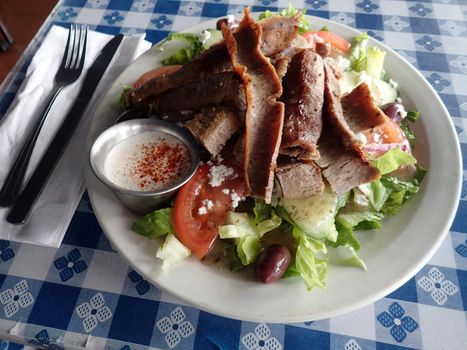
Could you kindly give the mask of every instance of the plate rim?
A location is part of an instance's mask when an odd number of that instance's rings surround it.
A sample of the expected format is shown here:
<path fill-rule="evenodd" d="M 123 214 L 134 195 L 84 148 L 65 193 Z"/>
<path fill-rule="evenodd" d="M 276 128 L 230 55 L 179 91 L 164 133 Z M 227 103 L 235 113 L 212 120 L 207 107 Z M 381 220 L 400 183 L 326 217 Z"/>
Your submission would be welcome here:
<path fill-rule="evenodd" d="M 423 81 L 425 86 L 435 98 L 436 102 L 443 111 L 449 128 L 449 132 L 456 141 L 455 155 L 457 161 L 455 162 L 457 179 L 455 191 L 455 200 L 451 201 L 449 207 L 449 217 L 445 219 L 441 231 L 437 236 L 435 241 L 427 251 L 416 259 L 417 263 L 412 263 L 410 268 L 405 270 L 404 274 L 387 287 L 375 292 L 369 296 L 346 306 L 321 312 L 316 315 L 310 310 L 306 314 L 276 318 L 269 316 L 251 317 L 247 314 L 238 314 L 222 312 L 208 304 L 193 303 L 189 298 L 174 291 L 170 291 L 155 281 L 153 277 L 142 271 L 140 267 L 133 265 L 131 259 L 106 230 L 105 218 L 101 217 L 101 213 L 95 209 L 95 193 L 89 185 L 91 181 L 92 173 L 89 173 L 89 164 L 86 164 L 86 180 L 89 197 L 94 209 L 94 213 L 104 233 L 120 256 L 124 258 L 127 264 L 147 280 L 162 290 L 171 294 L 186 303 L 207 312 L 234 319 L 254 322 L 287 323 L 300 322 L 328 318 L 350 312 L 375 302 L 393 292 L 404 284 L 423 268 L 439 248 L 447 235 L 455 217 L 459 203 L 462 181 L 462 159 L 459 141 L 449 112 L 438 94 L 418 69 L 413 66 L 403 57 L 390 47 L 370 37 L 369 42 L 373 45 L 381 48 L 389 52 L 404 63 L 404 70 L 409 69 Z M 358 30 L 328 19 L 309 15 L 305 15 L 310 22 L 318 20 L 341 31 L 345 31 L 353 36 L 363 32 Z M 213 18 L 186 29 L 185 31 L 196 31 L 200 28 L 210 28 L 220 18 Z M 154 54 L 156 43 L 152 48 L 145 52 L 142 56 Z M 123 74 L 139 60 L 139 57 L 121 73 Z M 252 16 L 258 16 L 259 12 L 253 12 Z M 90 142 L 88 138 L 87 149 L 90 149 Z M 113 85 L 118 84 L 119 75 Z M 102 105 L 96 111 L 97 115 Z M 97 181 L 94 177 L 93 181 Z"/>

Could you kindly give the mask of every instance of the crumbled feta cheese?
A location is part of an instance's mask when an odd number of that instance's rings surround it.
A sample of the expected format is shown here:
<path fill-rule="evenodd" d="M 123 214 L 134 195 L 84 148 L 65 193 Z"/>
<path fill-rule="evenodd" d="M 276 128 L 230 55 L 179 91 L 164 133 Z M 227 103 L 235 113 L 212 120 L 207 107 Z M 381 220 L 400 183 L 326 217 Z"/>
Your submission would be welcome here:
<path fill-rule="evenodd" d="M 223 160 L 222 156 L 219 154 L 219 156 L 218 154 L 216 158 L 215 158 L 218 163 L 221 163 Z"/>
<path fill-rule="evenodd" d="M 227 14 L 227 23 L 230 24 L 235 22 L 235 17 L 233 15 L 229 14 L 228 16 Z"/>
<path fill-rule="evenodd" d="M 380 143 L 381 137 L 381 135 L 377 133 L 374 133 L 373 136 L 374 136 L 374 140 L 376 143 Z"/>
<path fill-rule="evenodd" d="M 401 103 L 402 103 L 402 99 L 399 97 L 397 97 L 396 100 L 396 102 Z"/>
<path fill-rule="evenodd" d="M 402 119 L 406 118 L 406 117 L 408 113 L 406 110 L 402 109 L 401 108 L 400 113 Z"/>
<path fill-rule="evenodd" d="M 218 165 L 213 166 L 209 169 L 209 173 L 208 176 L 210 180 L 209 183 L 212 187 L 219 187 L 224 181 L 227 177 L 235 173 L 233 169 L 222 164 Z"/>
<path fill-rule="evenodd" d="M 367 142 L 367 139 L 365 135 L 363 133 L 360 133 L 356 134 L 356 136 L 357 140 L 364 144 L 368 143 Z"/>
<path fill-rule="evenodd" d="M 342 72 L 346 71 L 350 66 L 350 61 L 342 56 L 338 56 L 336 60 L 335 58 L 335 64 L 337 69 L 338 69 Z"/>
<path fill-rule="evenodd" d="M 232 208 L 235 209 L 238 205 L 239 203 L 242 199 L 236 192 L 232 190 L 230 196 L 232 203 Z"/>
<path fill-rule="evenodd" d="M 198 208 L 198 214 L 199 216 L 207 214 L 208 212 L 206 208 L 207 207 L 202 206 Z"/>
<path fill-rule="evenodd" d="M 204 199 L 201 203 L 206 207 L 208 211 L 214 206 L 213 202 L 212 201 L 208 199 Z"/>
<path fill-rule="evenodd" d="M 195 193 L 194 194 L 196 198 L 198 196 L 200 192 L 201 186 L 199 186 L 195 189 Z"/>
<path fill-rule="evenodd" d="M 207 30 L 203 30 L 200 34 L 200 40 L 202 44 L 204 44 L 209 40 L 211 36 L 211 32 Z"/>
<path fill-rule="evenodd" d="M 229 189 L 223 189 L 222 192 L 223 193 L 227 195 L 229 195 L 230 191 Z"/>
<path fill-rule="evenodd" d="M 359 75 L 359 83 L 357 85 L 361 83 L 368 83 L 366 84 L 371 85 L 371 76 L 369 76 L 365 71 L 361 71 Z"/>

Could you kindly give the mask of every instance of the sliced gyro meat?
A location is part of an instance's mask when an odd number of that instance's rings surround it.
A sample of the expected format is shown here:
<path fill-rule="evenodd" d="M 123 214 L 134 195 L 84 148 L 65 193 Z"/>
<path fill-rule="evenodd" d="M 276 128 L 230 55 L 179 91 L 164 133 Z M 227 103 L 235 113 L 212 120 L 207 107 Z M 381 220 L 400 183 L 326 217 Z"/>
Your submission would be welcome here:
<path fill-rule="evenodd" d="M 284 114 L 284 106 L 278 99 L 282 93 L 281 83 L 274 67 L 260 50 L 262 27 L 249 15 L 249 9 L 245 9 L 245 15 L 236 32 L 232 32 L 227 28 L 223 27 L 223 33 L 234 68 L 244 82 L 246 100 L 244 165 L 246 186 L 253 196 L 264 198 L 266 203 L 270 203 L 273 189 L 274 174 L 282 133 Z"/>
<path fill-rule="evenodd" d="M 387 121 L 388 117 L 384 113 L 373 101 L 369 87 L 366 83 L 362 83 L 355 88 L 348 94 L 342 97 L 341 101 L 345 118 L 351 130 L 356 134 L 383 124 Z"/>
<path fill-rule="evenodd" d="M 373 101 L 368 85 L 364 82 L 358 86 L 350 93 L 341 98 L 339 90 L 338 82 L 331 68 L 325 63 L 325 87 L 324 91 L 325 101 L 325 116 L 330 122 L 336 131 L 341 137 L 345 147 L 353 149 L 363 155 L 361 148 L 365 142 L 364 138 L 359 134 L 364 131 L 373 128 L 386 122 L 387 118 L 381 110 L 376 105 Z"/>
<path fill-rule="evenodd" d="M 179 70 L 169 74 L 164 74 L 147 82 L 138 88 L 131 91 L 128 97 L 128 103 L 130 106 L 137 103 L 150 96 L 156 95 L 166 91 L 172 89 L 185 85 L 198 80 L 202 80 L 213 74 L 229 71 L 232 71 L 231 61 L 224 42 L 214 45 L 199 56 L 181 67 Z"/>
<path fill-rule="evenodd" d="M 299 17 L 272 16 L 257 23 L 262 27 L 261 44 L 260 49 L 263 54 L 268 57 L 273 57 L 280 52 L 287 48 L 296 35 L 300 21 Z"/>
<path fill-rule="evenodd" d="M 319 158 L 319 153 L 317 147 L 317 143 L 321 133 L 322 127 L 322 112 L 324 96 L 324 69 L 322 57 L 310 50 L 302 50 L 293 57 L 282 83 L 284 91 L 282 97 L 285 107 L 284 125 L 280 152 L 301 159 L 315 159 Z"/>
<path fill-rule="evenodd" d="M 211 155 L 215 156 L 219 154 L 226 143 L 237 130 L 241 127 L 241 123 L 238 117 L 238 113 L 236 107 L 226 106 L 204 107 L 199 114 L 198 112 L 193 119 L 184 123 L 183 126 L 191 132 L 194 136 L 208 151 Z"/>
<path fill-rule="evenodd" d="M 315 194 L 321 193 L 324 189 L 325 186 L 322 177 L 320 168 L 312 161 L 306 162 L 298 162 L 281 164 L 277 167 L 276 176 L 279 182 L 282 192 L 283 198 L 305 198 Z"/>
<path fill-rule="evenodd" d="M 126 97 L 126 101 L 127 107 L 130 107 L 146 98 L 195 81 L 204 79 L 212 74 L 214 74 L 232 70 L 231 62 L 224 41 L 212 46 L 199 56 L 186 64 L 179 70 L 170 74 L 164 74 L 151 80 L 139 87 L 129 92 Z M 294 38 L 298 29 L 299 19 L 294 17 L 273 16 L 262 21 L 262 25 L 261 49 L 264 55 L 271 57 L 286 48 Z"/>
<path fill-rule="evenodd" d="M 241 110 L 244 105 L 244 91 L 241 82 L 236 73 L 232 72 L 225 72 L 211 75 L 205 79 L 193 82 L 188 84 L 168 91 L 150 98 L 144 102 L 149 104 L 152 112 L 157 113 L 162 112 L 192 110 L 197 111 L 206 106 L 214 105 L 218 105 L 229 102 L 235 103 Z"/>
<path fill-rule="evenodd" d="M 326 125 L 323 130 L 322 135 L 318 143 L 321 155 L 320 159 L 316 160 L 316 163 L 321 169 L 322 174 L 330 185 L 332 190 L 338 194 L 342 194 L 359 185 L 376 180 L 380 177 L 379 171 L 369 163 L 357 152 L 344 146 L 340 135 L 330 130 L 332 126 Z"/>

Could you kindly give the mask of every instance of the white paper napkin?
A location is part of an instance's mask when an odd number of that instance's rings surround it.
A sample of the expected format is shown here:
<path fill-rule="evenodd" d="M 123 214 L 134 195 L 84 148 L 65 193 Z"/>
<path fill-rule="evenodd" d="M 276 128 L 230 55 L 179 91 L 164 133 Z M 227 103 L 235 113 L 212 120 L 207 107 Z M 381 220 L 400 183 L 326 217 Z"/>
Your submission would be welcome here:
<path fill-rule="evenodd" d="M 144 34 L 124 37 L 105 74 L 102 78 L 84 114 L 80 123 L 32 210 L 27 222 L 22 225 L 12 225 L 5 220 L 10 208 L 0 208 L 0 239 L 4 239 L 55 247 L 60 245 L 84 190 L 84 166 L 88 156 L 84 153 L 86 138 L 90 123 L 102 97 L 121 72 L 137 57 L 152 45 L 144 39 Z M 2 185 L 28 134 L 38 117 L 53 88 L 53 81 L 62 59 L 69 30 L 53 25 L 31 62 L 24 81 L 8 112 L 0 123 L 0 186 Z M 102 49 L 112 36 L 89 30 L 85 62 L 83 71 L 79 80 L 64 89 L 57 98 L 39 136 L 26 175 L 24 185 L 40 160 L 49 143 L 75 100 L 88 69 Z"/>

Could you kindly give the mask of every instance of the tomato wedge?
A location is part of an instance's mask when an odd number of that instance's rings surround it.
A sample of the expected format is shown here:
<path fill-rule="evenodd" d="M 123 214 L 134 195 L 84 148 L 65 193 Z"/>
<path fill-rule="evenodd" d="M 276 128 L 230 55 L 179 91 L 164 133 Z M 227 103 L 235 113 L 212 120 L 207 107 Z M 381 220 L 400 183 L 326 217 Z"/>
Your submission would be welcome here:
<path fill-rule="evenodd" d="M 367 140 L 367 143 L 388 144 L 394 143 L 395 144 L 399 144 L 403 143 L 407 141 L 405 134 L 397 123 L 388 118 L 387 118 L 386 122 L 376 127 L 365 132 L 364 134 Z"/>
<path fill-rule="evenodd" d="M 157 77 L 163 74 L 168 74 L 173 72 L 177 70 L 182 66 L 180 65 L 170 65 L 168 66 L 162 66 L 154 69 L 143 74 L 133 83 L 132 87 L 136 89 L 148 81 Z"/>
<path fill-rule="evenodd" d="M 330 43 L 333 47 L 343 52 L 347 52 L 351 46 L 349 42 L 337 34 L 332 32 L 326 31 L 320 31 L 316 32 L 307 32 L 303 34 L 306 40 L 314 47 L 317 37 L 325 41 Z"/>
<path fill-rule="evenodd" d="M 174 209 L 174 226 L 176 234 L 179 240 L 196 255 L 198 259 L 201 259 L 207 254 L 218 235 L 218 227 L 226 223 L 228 212 L 234 208 L 236 200 L 240 197 L 243 198 L 245 194 L 245 187 L 243 179 L 241 175 L 241 167 L 225 162 L 213 165 L 202 164 L 191 179 L 178 191 Z M 210 183 L 211 180 L 210 175 L 217 170 L 224 170 L 227 169 L 229 174 L 225 178 L 219 186 L 213 187 Z M 218 167 L 213 172 L 212 167 Z"/>

